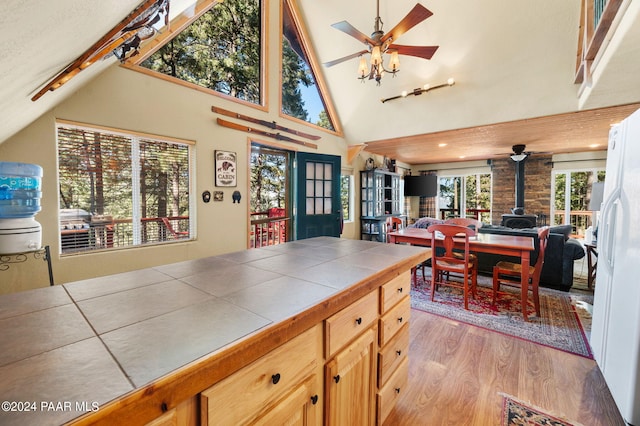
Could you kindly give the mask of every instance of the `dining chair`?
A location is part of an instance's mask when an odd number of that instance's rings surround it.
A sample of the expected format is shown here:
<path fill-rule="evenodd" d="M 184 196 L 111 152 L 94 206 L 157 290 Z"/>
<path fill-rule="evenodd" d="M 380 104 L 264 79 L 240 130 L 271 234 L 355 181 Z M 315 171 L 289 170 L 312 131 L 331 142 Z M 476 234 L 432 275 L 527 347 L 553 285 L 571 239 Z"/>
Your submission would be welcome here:
<path fill-rule="evenodd" d="M 175 229 L 167 217 L 162 217 L 161 220 L 166 230 L 172 235 L 174 239 L 185 238 L 189 237 L 189 232 L 187 231 L 181 231 L 175 230 Z"/>
<path fill-rule="evenodd" d="M 390 243 L 390 239 L 388 235 L 391 231 L 392 232 L 398 231 L 404 228 L 404 224 L 401 218 L 393 216 L 391 216 L 387 218 L 386 223 L 386 241 Z"/>
<path fill-rule="evenodd" d="M 476 295 L 477 275 L 477 269 L 474 268 L 469 258 L 469 237 L 474 236 L 474 230 L 463 226 L 448 224 L 437 224 L 429 226 L 427 230 L 431 233 L 432 263 L 431 261 L 432 273 L 431 298 L 433 302 L 436 288 L 440 285 L 446 285 L 463 288 L 464 306 L 465 310 L 468 310 L 468 301 L 470 292 L 474 300 Z M 445 280 L 444 278 L 447 273 L 455 273 L 462 276 L 462 283 L 455 281 Z M 464 249 L 462 252 L 462 257 L 455 255 L 454 248 L 455 244 L 460 243 L 460 239 L 464 241 Z"/>
<path fill-rule="evenodd" d="M 539 283 L 542 268 L 544 263 L 545 251 L 547 246 L 550 229 L 550 227 L 543 227 L 538 230 L 538 237 L 539 243 L 538 256 L 535 265 L 529 267 L 529 282 L 526 289 L 522 289 L 521 281 L 522 271 L 522 264 L 504 261 L 498 262 L 493 269 L 493 305 L 495 306 L 501 285 L 504 285 L 521 288 L 521 292 L 527 291 L 527 300 L 529 291 L 531 291 L 535 308 L 536 314 L 540 318 Z M 527 309 L 526 304 L 523 304 L 522 309 L 524 320 L 528 322 Z"/>
<path fill-rule="evenodd" d="M 464 226 L 474 230 L 473 237 L 477 236 L 478 233 L 483 224 L 481 221 L 475 219 L 469 218 L 453 218 L 445 220 L 445 223 L 455 225 Z M 478 267 L 478 259 L 476 254 L 470 253 L 469 257 L 471 262 L 473 263 L 473 266 L 477 271 Z M 458 252 L 454 252 L 456 256 L 461 256 L 462 254 Z"/>

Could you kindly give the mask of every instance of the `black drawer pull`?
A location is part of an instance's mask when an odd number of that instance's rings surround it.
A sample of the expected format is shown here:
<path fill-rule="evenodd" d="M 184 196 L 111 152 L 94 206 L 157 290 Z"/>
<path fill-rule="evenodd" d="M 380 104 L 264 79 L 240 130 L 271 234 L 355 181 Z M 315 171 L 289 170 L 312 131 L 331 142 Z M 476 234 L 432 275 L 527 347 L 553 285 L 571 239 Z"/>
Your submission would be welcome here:
<path fill-rule="evenodd" d="M 401 350 L 397 350 L 396 352 L 397 356 L 401 356 L 402 351 Z"/>
<path fill-rule="evenodd" d="M 395 391 L 398 395 L 400 392 L 400 388 L 395 388 Z"/>
<path fill-rule="evenodd" d="M 362 322 L 362 318 L 360 317 L 356 319 L 355 321 L 359 326 Z"/>
<path fill-rule="evenodd" d="M 403 292 L 403 288 L 399 288 L 397 289 L 398 293 L 402 293 Z"/>
<path fill-rule="evenodd" d="M 311 401 L 314 406 L 318 401 L 318 395 L 314 395 L 312 396 L 311 397 Z"/>
<path fill-rule="evenodd" d="M 402 323 L 403 321 L 403 317 L 399 317 L 398 320 L 399 323 Z"/>
<path fill-rule="evenodd" d="M 335 377 L 334 375 L 334 379 L 335 383 L 338 383 L 340 380 L 340 375 L 336 375 Z"/>
<path fill-rule="evenodd" d="M 272 382 L 274 385 L 278 383 L 279 382 L 281 377 L 279 373 L 275 373 L 277 374 L 272 375 Z"/>

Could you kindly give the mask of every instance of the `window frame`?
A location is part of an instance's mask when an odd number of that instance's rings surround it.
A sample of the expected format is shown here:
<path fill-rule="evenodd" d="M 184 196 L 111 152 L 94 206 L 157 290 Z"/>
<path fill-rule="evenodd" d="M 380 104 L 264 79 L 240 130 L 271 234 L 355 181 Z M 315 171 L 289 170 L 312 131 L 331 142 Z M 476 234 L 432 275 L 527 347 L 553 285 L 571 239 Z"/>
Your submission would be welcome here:
<path fill-rule="evenodd" d="M 344 209 L 342 204 L 341 206 L 344 223 L 350 223 L 355 222 L 354 206 L 355 204 L 355 195 L 354 190 L 355 178 L 352 170 L 350 171 L 346 171 L 343 169 L 341 173 L 341 198 L 344 190 L 343 183 L 343 179 L 347 179 L 347 195 L 348 213 L 348 217 L 344 215 Z"/>
<path fill-rule="evenodd" d="M 278 113 L 280 117 L 317 129 L 339 136 L 344 135 L 336 110 L 330 97 L 328 88 L 325 82 L 313 50 L 310 46 L 307 37 L 308 32 L 305 26 L 296 2 L 293 0 L 280 0 L 279 42 L 279 75 L 278 79 L 279 83 L 280 93 L 278 97 Z M 291 116 L 287 115 L 282 112 L 282 59 L 284 54 L 283 49 L 284 34 L 282 32 L 284 16 L 284 8 L 286 4 L 291 12 L 291 18 L 299 36 L 301 45 L 306 57 L 308 66 L 313 74 L 319 95 L 324 105 L 326 112 L 334 130 L 328 129 L 307 121 Z"/>
<path fill-rule="evenodd" d="M 552 171 L 551 186 L 550 225 L 572 225 L 571 220 L 572 212 L 580 210 L 572 210 L 571 206 L 572 182 L 572 175 L 575 173 L 592 173 L 595 178 L 595 182 L 602 182 L 605 180 L 599 180 L 598 174 L 602 173 L 606 173 L 606 166 L 595 166 L 591 167 L 565 168 Z M 556 198 L 556 180 L 559 175 L 565 175 L 564 190 L 564 210 L 557 210 L 555 206 Z M 590 226 L 595 226 L 593 213 L 590 213 L 585 230 Z M 556 223 L 556 215 L 559 212 L 563 213 L 563 223 Z M 581 238 L 585 235 L 577 228 L 571 232 L 575 232 L 575 235 Z"/>
<path fill-rule="evenodd" d="M 139 54 L 121 64 L 122 67 L 156 78 L 228 100 L 237 103 L 264 111 L 268 110 L 269 89 L 268 80 L 269 59 L 267 52 L 266 41 L 269 37 L 268 16 L 266 3 L 270 0 L 259 0 L 261 13 L 260 22 L 261 27 L 259 84 L 260 88 L 260 103 L 255 103 L 241 99 L 192 83 L 150 69 L 139 65 L 163 46 L 174 38 L 193 22 L 220 2 L 220 0 L 206 0 L 202 2 L 198 2 L 193 12 L 188 13 L 184 12 L 172 20 L 170 24 L 170 31 L 166 28 L 149 43 L 139 49 Z"/>
<path fill-rule="evenodd" d="M 57 119 L 55 124 L 57 176 L 58 196 L 57 202 L 58 208 L 58 222 L 60 222 L 60 184 L 59 151 L 60 147 L 59 136 L 60 128 L 69 128 L 91 132 L 98 132 L 138 141 L 153 142 L 186 146 L 188 150 L 187 156 L 188 166 L 188 199 L 189 217 L 188 221 L 189 233 L 188 238 L 170 239 L 160 241 L 144 242 L 139 241 L 139 236 L 132 236 L 133 243 L 115 247 L 88 248 L 79 250 L 63 251 L 61 232 L 59 235 L 59 247 L 61 257 L 88 254 L 99 252 L 123 250 L 127 249 L 149 247 L 168 244 L 189 242 L 197 239 L 196 214 L 197 200 L 195 196 L 196 181 L 196 145 L 195 141 L 163 136 L 136 131 L 132 131 L 105 126 L 82 123 L 60 119 Z M 140 206 L 134 205 L 140 198 L 139 190 L 137 194 L 133 193 L 131 197 L 132 206 L 132 226 L 135 230 L 137 225 L 133 221 L 135 217 L 135 210 L 139 211 Z M 132 148 L 132 154 L 129 158 L 133 168 L 136 159 Z M 139 173 L 132 170 L 132 182 Z M 139 187 L 131 182 L 134 188 Z"/>

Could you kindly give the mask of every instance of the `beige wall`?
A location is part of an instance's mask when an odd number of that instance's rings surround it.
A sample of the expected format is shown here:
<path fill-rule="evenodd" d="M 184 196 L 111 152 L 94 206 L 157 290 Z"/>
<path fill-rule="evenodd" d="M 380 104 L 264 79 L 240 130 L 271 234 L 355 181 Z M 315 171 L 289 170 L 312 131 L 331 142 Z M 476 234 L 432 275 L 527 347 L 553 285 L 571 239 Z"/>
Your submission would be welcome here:
<path fill-rule="evenodd" d="M 0 145 L 0 160 L 40 164 L 44 168 L 42 210 L 35 218 L 43 227 L 43 244 L 51 246 L 54 275 L 57 284 L 167 263 L 219 254 L 247 248 L 248 232 L 248 154 L 249 140 L 246 133 L 224 128 L 217 124 L 211 106 L 216 105 L 251 116 L 257 116 L 321 136 L 318 149 L 308 151 L 343 156 L 343 165 L 346 161 L 346 142 L 336 135 L 285 120 L 278 115 L 278 79 L 274 72 L 270 72 L 269 109 L 268 117 L 263 112 L 220 97 L 194 90 L 115 65 L 107 70 L 64 102 L 35 121 L 30 126 Z M 195 141 L 196 157 L 195 176 L 196 224 L 196 241 L 61 257 L 59 251 L 57 162 L 55 122 L 61 119 Z M 238 188 L 223 189 L 214 187 L 213 150 L 230 150 L 238 153 Z M 201 195 L 204 190 L 220 190 L 224 191 L 224 202 L 203 203 Z M 352 238 L 356 233 L 357 221 L 345 227 L 343 237 Z M 232 204 L 231 194 L 236 189 L 242 192 L 241 204 Z M 26 279 L 23 288 L 30 288 L 34 280 Z"/>

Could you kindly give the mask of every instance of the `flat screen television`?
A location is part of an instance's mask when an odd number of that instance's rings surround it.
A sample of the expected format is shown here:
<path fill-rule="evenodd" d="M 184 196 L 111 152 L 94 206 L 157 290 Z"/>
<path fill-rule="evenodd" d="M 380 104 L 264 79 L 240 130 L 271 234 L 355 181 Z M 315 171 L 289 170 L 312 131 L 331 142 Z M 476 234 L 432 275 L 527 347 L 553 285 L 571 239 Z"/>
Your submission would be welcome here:
<path fill-rule="evenodd" d="M 404 176 L 404 196 L 423 196 L 432 197 L 437 195 L 437 176 L 432 174 L 431 175 L 409 176 Z"/>

